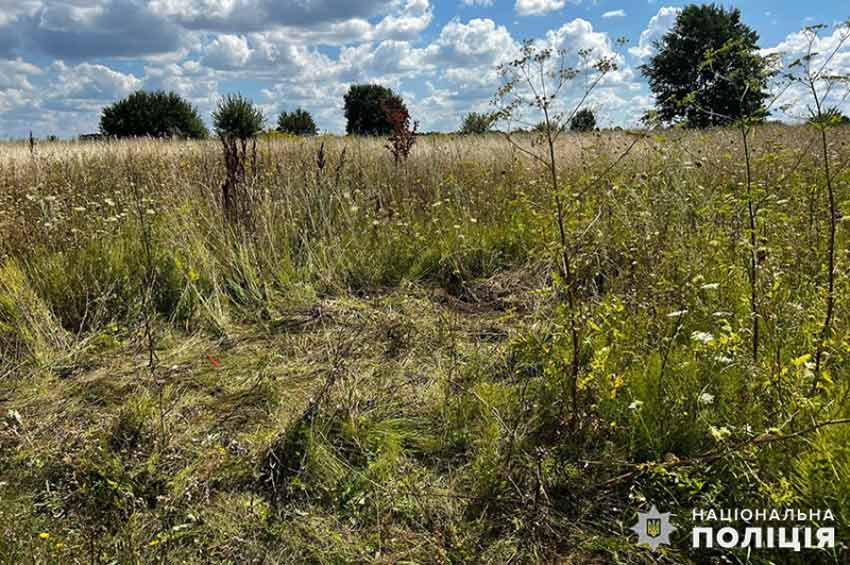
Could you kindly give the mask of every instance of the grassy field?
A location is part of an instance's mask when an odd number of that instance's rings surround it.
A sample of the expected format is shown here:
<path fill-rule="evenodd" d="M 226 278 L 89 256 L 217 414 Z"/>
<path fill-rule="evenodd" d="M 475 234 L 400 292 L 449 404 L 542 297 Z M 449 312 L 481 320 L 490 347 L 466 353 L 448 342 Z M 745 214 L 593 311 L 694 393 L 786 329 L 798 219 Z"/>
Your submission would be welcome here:
<path fill-rule="evenodd" d="M 396 167 L 380 140 L 333 138 L 262 140 L 249 170 L 251 227 L 237 230 L 224 219 L 219 197 L 225 171 L 218 143 L 144 141 L 107 143 L 0 146 L 0 563 L 517 563 L 847 563 L 850 519 L 850 222 L 837 215 L 833 327 L 826 333 L 830 220 L 819 133 L 807 127 L 765 126 L 755 129 L 749 187 L 741 137 L 735 130 L 640 135 L 617 132 L 562 136 L 556 150 L 572 284 L 561 276 L 562 248 L 549 174 L 498 136 L 420 138 L 409 160 Z M 693 508 L 829 509 L 836 515 L 836 549 L 805 552 L 690 549 Z M 652 504 L 677 515 L 673 543 L 656 554 L 636 544 L 630 526 Z M 828 130 L 837 210 L 850 214 L 850 127 Z M 530 135 L 519 140 L 530 151 L 543 150 Z M 748 205 L 753 204 L 756 231 L 749 229 Z"/>

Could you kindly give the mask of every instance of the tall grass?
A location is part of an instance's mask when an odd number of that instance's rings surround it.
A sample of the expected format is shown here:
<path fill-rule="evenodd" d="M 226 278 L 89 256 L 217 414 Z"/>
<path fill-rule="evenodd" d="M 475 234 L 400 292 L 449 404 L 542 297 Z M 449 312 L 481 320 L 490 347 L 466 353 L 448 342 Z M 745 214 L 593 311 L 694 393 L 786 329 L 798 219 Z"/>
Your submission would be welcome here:
<path fill-rule="evenodd" d="M 63 510 L 61 521 L 78 551 L 124 559 L 199 560 L 198 545 L 216 547 L 216 558 L 273 555 L 281 560 L 356 561 L 383 555 L 428 560 L 598 558 L 643 563 L 651 557 L 629 543 L 622 510 L 650 501 L 687 514 L 692 507 L 830 507 L 847 532 L 850 463 L 844 426 L 810 429 L 812 423 L 848 418 L 850 334 L 846 253 L 837 253 L 832 334 L 825 342 L 820 380 L 812 367 L 824 308 L 822 259 L 830 226 L 817 157 L 798 153 L 815 133 L 803 127 L 759 126 L 747 137 L 750 171 L 741 160 L 741 136 L 726 130 L 652 135 L 616 162 L 634 139 L 625 133 L 564 134 L 557 142 L 557 176 L 571 205 L 563 226 L 575 244 L 571 266 L 584 329 L 575 357 L 569 317 L 553 278 L 562 251 L 547 176 L 496 135 L 420 138 L 408 160 L 396 166 L 379 139 L 262 140 L 259 144 L 252 231 L 235 231 L 218 201 L 224 173 L 215 143 L 139 141 L 104 144 L 44 144 L 35 157 L 17 145 L 0 147 L 0 370 L 16 385 L 9 408 L 48 418 L 48 399 L 73 398 L 53 422 L 83 421 L 89 409 L 114 422 L 80 440 L 80 464 L 61 460 L 59 439 L 40 435 L 41 452 L 12 433 L 0 436 L 18 455 L 0 455 L 0 472 L 17 468 L 15 508 L 41 496 Z M 140 327 L 148 278 L 156 324 L 163 329 L 163 354 L 172 357 L 170 406 L 132 378 L 135 364 L 113 379 L 95 371 L 80 383 L 46 378 L 102 341 L 133 339 Z M 850 129 L 835 128 L 833 138 L 835 194 L 847 196 Z M 26 531 L 52 523 L 43 511 L 18 510 L 28 517 L 0 551 L 27 556 Z M 73 496 L 94 491 L 123 526 L 104 528 Z M 293 417 L 318 388 L 307 376 L 337 374 L 308 424 Z M 758 260 L 759 357 L 753 359 L 750 259 Z M 147 266 L 132 183 L 140 189 L 152 246 L 152 277 Z M 143 443 L 155 418 L 181 430 L 163 446 Z M 759 194 L 757 248 L 752 255 L 748 195 Z M 215 348 L 219 369 L 201 369 L 181 357 L 189 349 L 202 360 Z M 841 221 L 835 234 L 835 250 L 848 248 L 848 222 Z M 667 553 L 670 560 L 688 559 L 688 540 L 681 539 Z M 202 478 L 211 482 L 203 500 L 189 497 Z M 267 467 L 296 453 L 285 474 Z M 574 357 L 580 362 L 577 382 L 570 379 Z M 121 449 L 109 446 L 121 430 Z M 102 535 L 100 550 L 85 549 Z"/>

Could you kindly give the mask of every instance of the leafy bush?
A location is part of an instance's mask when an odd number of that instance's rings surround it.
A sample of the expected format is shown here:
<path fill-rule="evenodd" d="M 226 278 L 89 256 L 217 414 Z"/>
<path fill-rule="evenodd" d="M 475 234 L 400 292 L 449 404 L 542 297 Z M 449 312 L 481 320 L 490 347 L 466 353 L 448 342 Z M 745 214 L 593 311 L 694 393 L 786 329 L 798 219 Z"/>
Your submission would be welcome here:
<path fill-rule="evenodd" d="M 570 121 L 570 130 L 574 131 L 583 132 L 593 131 L 596 127 L 596 119 L 593 111 L 587 108 L 584 108 L 575 114 Z"/>
<path fill-rule="evenodd" d="M 318 132 L 316 125 L 311 114 L 303 109 L 299 108 L 292 112 L 282 112 L 278 119 L 278 124 L 277 131 L 300 136 L 309 136 L 316 135 Z"/>
<path fill-rule="evenodd" d="M 217 108 L 213 114 L 213 121 L 216 134 L 223 138 L 249 139 L 254 137 L 262 131 L 265 119 L 261 111 L 248 99 L 239 94 L 228 94 L 219 101 Z"/>
<path fill-rule="evenodd" d="M 483 134 L 488 132 L 491 130 L 493 123 L 492 117 L 484 113 L 470 112 L 464 118 L 459 133 L 464 134 Z"/>
<path fill-rule="evenodd" d="M 393 126 L 384 108 L 389 107 L 397 108 L 401 111 L 408 112 L 402 99 L 390 89 L 381 85 L 373 84 L 363 84 L 361 85 L 352 85 L 344 97 L 345 116 L 347 121 L 346 133 L 350 135 L 383 136 L 389 135 L 393 130 Z"/>
<path fill-rule="evenodd" d="M 150 136 L 154 137 L 205 138 L 209 134 L 196 109 L 188 102 L 174 92 L 157 91 L 153 92 L 137 91 L 126 98 L 107 107 L 103 110 L 100 121 L 100 130 L 103 135 L 122 138 Z"/>

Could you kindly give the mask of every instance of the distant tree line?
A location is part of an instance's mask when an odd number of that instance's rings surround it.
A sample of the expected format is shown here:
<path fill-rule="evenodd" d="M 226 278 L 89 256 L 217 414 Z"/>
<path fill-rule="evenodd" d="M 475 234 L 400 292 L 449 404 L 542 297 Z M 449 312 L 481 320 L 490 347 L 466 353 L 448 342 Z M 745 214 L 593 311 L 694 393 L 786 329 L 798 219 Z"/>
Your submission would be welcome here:
<path fill-rule="evenodd" d="M 196 107 L 174 92 L 156 91 L 152 92 L 138 91 L 105 108 L 101 113 L 99 134 L 89 134 L 84 138 L 127 138 L 138 137 L 204 139 L 209 133 Z M 346 132 L 351 135 L 388 136 L 394 132 L 394 121 L 400 116 L 410 116 L 407 107 L 401 97 L 387 87 L 376 84 L 351 85 L 344 98 L 344 110 L 347 123 Z M 261 111 L 248 99 L 239 94 L 227 94 L 221 101 L 212 116 L 216 135 L 226 132 L 240 138 L 253 136 L 262 131 L 265 119 Z M 276 131 L 297 136 L 310 136 L 318 134 L 318 128 L 312 115 L 302 107 L 291 111 L 284 111 L 278 117 Z"/>
<path fill-rule="evenodd" d="M 175 93 L 159 91 L 151 92 L 139 91 L 103 109 L 100 122 L 100 133 L 80 136 L 81 139 L 127 138 L 137 137 L 203 139 L 210 135 L 196 107 Z M 394 133 L 393 121 L 400 116 L 410 116 L 406 104 L 392 89 L 376 84 L 351 85 L 344 98 L 344 108 L 347 135 L 388 136 Z M 238 94 L 227 94 L 221 101 L 212 116 L 215 134 L 220 137 L 224 132 L 240 137 L 250 137 L 263 131 L 265 118 L 260 110 L 248 99 Z M 296 136 L 312 136 L 318 134 L 318 128 L 311 113 L 301 107 L 291 111 L 283 111 L 278 117 L 275 131 Z M 485 134 L 492 131 L 494 120 L 488 113 L 471 112 L 465 116 L 458 132 L 467 135 Z M 582 109 L 571 120 L 568 127 L 574 131 L 592 131 L 596 126 L 596 118 L 591 109 Z"/>

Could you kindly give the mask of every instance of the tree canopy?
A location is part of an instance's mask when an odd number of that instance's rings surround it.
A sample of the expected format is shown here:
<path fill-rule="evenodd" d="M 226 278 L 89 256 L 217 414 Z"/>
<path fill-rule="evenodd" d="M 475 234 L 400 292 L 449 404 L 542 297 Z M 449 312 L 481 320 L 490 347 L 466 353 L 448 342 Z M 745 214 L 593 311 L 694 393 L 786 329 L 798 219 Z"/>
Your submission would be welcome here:
<path fill-rule="evenodd" d="M 704 127 L 727 124 L 739 118 L 758 116 L 763 114 L 767 82 L 767 61 L 758 52 L 758 34 L 742 22 L 740 10 L 710 5 L 688 5 L 679 14 L 673 28 L 656 43 L 657 53 L 641 68 L 656 99 L 658 117 L 665 123 L 683 122 L 690 127 Z"/>
<path fill-rule="evenodd" d="M 581 132 L 593 131 L 596 127 L 596 118 L 592 110 L 588 108 L 583 108 L 577 112 L 570 120 L 570 130 Z"/>
<path fill-rule="evenodd" d="M 397 112 L 408 112 L 402 99 L 389 88 L 376 84 L 362 84 L 360 85 L 352 85 L 344 97 L 344 106 L 346 121 L 346 134 L 353 135 L 385 136 L 393 132 L 393 127 L 388 115 L 388 109 Z"/>
<path fill-rule="evenodd" d="M 239 94 L 228 94 L 220 100 L 216 109 L 213 114 L 213 121 L 216 133 L 221 137 L 230 137 L 238 139 L 249 139 L 262 131 L 265 120 L 261 111 L 248 99 Z"/>
<path fill-rule="evenodd" d="M 484 113 L 470 112 L 464 118 L 460 129 L 460 133 L 465 134 L 484 134 L 491 130 L 493 123 L 493 119 L 491 116 Z"/>
<path fill-rule="evenodd" d="M 103 135 L 122 138 L 151 136 L 159 137 L 204 138 L 209 133 L 195 107 L 174 92 L 156 91 L 152 92 L 138 91 L 103 109 L 100 120 L 100 130 Z"/>
<path fill-rule="evenodd" d="M 309 136 L 316 135 L 318 130 L 311 114 L 302 108 L 298 108 L 292 112 L 282 112 L 278 119 L 278 131 L 295 135 L 304 136 Z"/>

